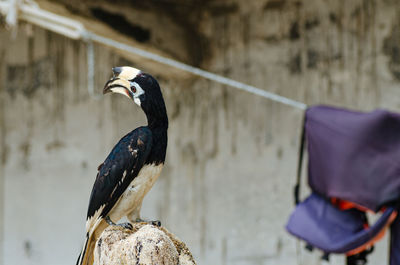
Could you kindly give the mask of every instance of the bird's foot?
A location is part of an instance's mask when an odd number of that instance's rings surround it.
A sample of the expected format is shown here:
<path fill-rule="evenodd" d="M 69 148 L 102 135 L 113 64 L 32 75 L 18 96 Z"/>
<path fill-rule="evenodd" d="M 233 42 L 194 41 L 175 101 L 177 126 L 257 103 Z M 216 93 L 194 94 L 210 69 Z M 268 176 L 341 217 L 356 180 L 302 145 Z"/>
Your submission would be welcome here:
<path fill-rule="evenodd" d="M 129 230 L 133 230 L 133 227 L 131 223 L 127 222 L 118 224 L 117 225 Z"/>
<path fill-rule="evenodd" d="M 125 229 L 127 229 L 132 230 L 133 228 L 132 224 L 129 223 L 129 222 L 117 224 L 112 221 L 108 215 L 105 219 L 106 222 L 111 226 L 119 226 Z"/>
<path fill-rule="evenodd" d="M 144 220 L 140 218 L 138 218 L 137 217 L 136 222 L 143 222 L 156 226 L 160 227 L 161 226 L 161 222 L 158 220 L 152 221 Z"/>

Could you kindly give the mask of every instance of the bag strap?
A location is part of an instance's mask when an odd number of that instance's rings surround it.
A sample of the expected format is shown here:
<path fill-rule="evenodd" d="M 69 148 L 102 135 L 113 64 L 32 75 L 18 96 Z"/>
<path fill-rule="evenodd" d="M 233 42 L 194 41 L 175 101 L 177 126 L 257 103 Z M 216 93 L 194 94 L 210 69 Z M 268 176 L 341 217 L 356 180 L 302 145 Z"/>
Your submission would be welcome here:
<path fill-rule="evenodd" d="M 392 224 L 391 229 L 390 250 L 390 265 L 400 265 L 400 213 Z M 400 210 L 400 201 L 397 205 L 397 209 Z"/>
<path fill-rule="evenodd" d="M 346 261 L 346 265 L 363 265 L 367 264 L 367 256 L 373 252 L 374 248 L 373 245 L 371 248 L 360 253 L 355 255 L 349 256 L 347 256 Z"/>
<path fill-rule="evenodd" d="M 300 145 L 298 155 L 297 175 L 296 182 L 294 189 L 294 195 L 295 205 L 299 204 L 300 200 L 300 191 L 301 175 L 302 171 L 303 157 L 305 145 L 305 118 L 305 113 L 303 119 L 302 124 L 302 128 L 300 141 Z"/>

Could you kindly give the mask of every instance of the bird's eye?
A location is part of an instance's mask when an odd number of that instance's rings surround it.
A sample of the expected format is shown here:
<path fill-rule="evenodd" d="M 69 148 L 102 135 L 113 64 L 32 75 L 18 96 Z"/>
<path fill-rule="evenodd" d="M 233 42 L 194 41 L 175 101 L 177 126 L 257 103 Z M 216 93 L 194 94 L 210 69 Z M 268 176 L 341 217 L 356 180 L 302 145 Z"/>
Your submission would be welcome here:
<path fill-rule="evenodd" d="M 132 86 L 131 89 L 133 93 L 136 93 L 136 87 L 134 86 Z"/>

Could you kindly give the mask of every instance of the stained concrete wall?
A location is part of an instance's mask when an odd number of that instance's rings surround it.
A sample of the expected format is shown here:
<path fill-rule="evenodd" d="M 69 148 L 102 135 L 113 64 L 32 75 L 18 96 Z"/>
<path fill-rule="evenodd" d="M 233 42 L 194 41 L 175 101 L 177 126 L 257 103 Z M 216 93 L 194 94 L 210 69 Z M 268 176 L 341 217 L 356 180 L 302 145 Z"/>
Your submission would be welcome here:
<path fill-rule="evenodd" d="M 146 198 L 142 210 L 143 217 L 161 220 L 166 227 L 186 242 L 199 264 L 305 264 L 320 264 L 320 254 L 305 252 L 300 244 L 285 232 L 284 225 L 292 209 L 292 193 L 302 112 L 295 109 L 201 79 L 190 78 L 178 72 L 165 74 L 170 70 L 164 66 L 143 66 L 142 60 L 95 45 L 96 65 L 95 86 L 100 92 L 112 66 L 129 64 L 154 73 L 162 87 L 170 119 L 169 142 L 166 166 L 159 180 Z M 4 185 L 2 195 L 4 199 L 3 224 L 3 261 L 5 265 L 20 264 L 74 264 L 83 240 L 85 216 L 89 194 L 99 165 L 119 138 L 134 128 L 146 122 L 140 110 L 125 98 L 117 96 L 90 97 L 87 90 L 86 48 L 84 43 L 70 40 L 37 28 L 21 26 L 15 40 L 4 28 L 0 32 L 0 172 Z M 382 107 L 400 112 L 399 61 L 400 4 L 396 1 L 220 1 L 219 5 L 202 11 L 198 29 L 208 45 L 208 57 L 198 63 L 204 68 L 309 104 L 326 103 L 366 110 Z M 386 258 L 387 241 L 379 244 L 370 264 L 381 265 Z M 159 45 L 183 33 L 178 30 L 166 35 Z M 331 264 L 344 264 L 343 257 L 333 256 Z M 190 62 L 190 53 L 184 53 L 180 58 Z M 177 43 L 182 51 L 188 43 Z"/>

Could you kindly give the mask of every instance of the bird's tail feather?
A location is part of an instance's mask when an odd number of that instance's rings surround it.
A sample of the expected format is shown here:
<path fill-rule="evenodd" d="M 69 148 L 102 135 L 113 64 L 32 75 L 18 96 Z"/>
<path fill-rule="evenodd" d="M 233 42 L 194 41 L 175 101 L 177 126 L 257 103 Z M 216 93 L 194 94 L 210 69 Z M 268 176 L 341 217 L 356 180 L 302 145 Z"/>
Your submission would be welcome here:
<path fill-rule="evenodd" d="M 86 234 L 86 237 L 85 242 L 83 246 L 82 251 L 79 256 L 76 265 L 92 265 L 94 261 L 94 254 L 95 244 L 97 240 L 100 236 L 101 234 L 107 226 L 107 223 L 103 220 L 101 220 L 96 226 L 96 228 Z"/>
<path fill-rule="evenodd" d="M 83 244 L 83 248 L 81 252 L 78 257 L 78 259 L 76 265 L 82 265 L 86 255 L 88 243 L 89 241 L 89 233 L 87 233 L 84 245 Z"/>

